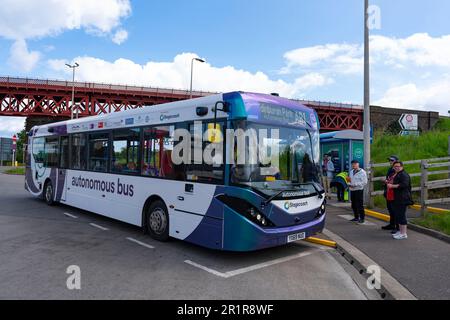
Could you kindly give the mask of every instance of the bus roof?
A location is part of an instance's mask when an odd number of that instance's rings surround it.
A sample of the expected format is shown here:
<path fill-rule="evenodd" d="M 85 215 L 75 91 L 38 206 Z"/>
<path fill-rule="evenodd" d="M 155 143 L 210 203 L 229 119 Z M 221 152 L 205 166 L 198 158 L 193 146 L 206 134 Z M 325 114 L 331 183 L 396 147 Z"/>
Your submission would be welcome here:
<path fill-rule="evenodd" d="M 318 119 L 315 111 L 297 102 L 276 96 L 264 94 L 239 92 L 230 92 L 232 93 L 219 94 L 188 100 L 180 101 L 111 113 L 54 123 L 33 127 L 30 135 L 38 136 L 55 135 L 64 135 L 68 133 L 84 132 L 151 125 L 163 125 L 176 122 L 213 120 L 214 116 L 213 108 L 218 101 L 224 101 L 230 104 L 230 115 L 218 110 L 217 118 L 245 119 L 266 123 L 284 125 L 289 124 L 304 127 L 308 129 L 318 130 Z M 197 107 L 208 107 L 209 111 L 207 115 L 197 115 Z"/>

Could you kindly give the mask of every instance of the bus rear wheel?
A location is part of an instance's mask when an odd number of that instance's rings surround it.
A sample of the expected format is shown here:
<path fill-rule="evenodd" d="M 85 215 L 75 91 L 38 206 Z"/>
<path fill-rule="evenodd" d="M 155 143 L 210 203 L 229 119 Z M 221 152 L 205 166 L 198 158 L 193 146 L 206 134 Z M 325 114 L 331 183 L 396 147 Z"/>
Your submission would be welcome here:
<path fill-rule="evenodd" d="M 47 205 L 52 206 L 55 204 L 54 199 L 54 190 L 51 181 L 49 181 L 45 184 L 44 191 L 44 199 L 47 204 Z"/>
<path fill-rule="evenodd" d="M 169 217 L 167 209 L 165 205 L 162 201 L 158 200 L 152 203 L 151 203 L 147 210 L 146 215 L 146 222 L 147 230 L 151 237 L 159 241 L 169 241 Z"/>

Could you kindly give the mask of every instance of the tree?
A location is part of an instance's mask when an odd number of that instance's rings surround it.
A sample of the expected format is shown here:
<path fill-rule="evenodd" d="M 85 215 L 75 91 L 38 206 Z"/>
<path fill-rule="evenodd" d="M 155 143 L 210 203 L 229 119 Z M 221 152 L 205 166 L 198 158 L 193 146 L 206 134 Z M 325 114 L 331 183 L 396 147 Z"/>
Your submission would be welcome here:
<path fill-rule="evenodd" d="M 24 128 L 21 132 L 17 133 L 17 143 L 16 160 L 19 163 L 24 163 L 24 147 L 27 142 L 27 136 L 26 131 Z"/>

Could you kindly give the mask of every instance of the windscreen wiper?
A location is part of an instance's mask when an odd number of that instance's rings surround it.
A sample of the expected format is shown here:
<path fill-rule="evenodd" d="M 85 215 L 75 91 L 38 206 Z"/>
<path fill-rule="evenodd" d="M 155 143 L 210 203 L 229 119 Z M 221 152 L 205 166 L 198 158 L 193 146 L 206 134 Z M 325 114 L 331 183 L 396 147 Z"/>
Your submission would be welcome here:
<path fill-rule="evenodd" d="M 280 195 L 286 191 L 287 190 L 283 190 L 281 191 L 280 191 L 265 201 L 263 202 L 262 203 L 263 206 L 266 206 L 276 198 Z"/>

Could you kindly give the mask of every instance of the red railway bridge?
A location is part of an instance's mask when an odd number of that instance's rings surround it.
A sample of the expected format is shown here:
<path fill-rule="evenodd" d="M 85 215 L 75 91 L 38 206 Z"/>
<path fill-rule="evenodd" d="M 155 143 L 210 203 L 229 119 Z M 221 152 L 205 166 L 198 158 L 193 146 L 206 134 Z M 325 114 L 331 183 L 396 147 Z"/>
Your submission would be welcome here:
<path fill-rule="evenodd" d="M 72 81 L 65 81 L 0 77 L 0 116 L 21 116 L 31 118 L 44 118 L 50 120 L 71 118 Z M 189 91 L 181 90 L 107 84 L 80 82 L 75 82 L 75 106 L 78 110 L 79 116 L 83 117 L 137 108 L 188 99 L 190 95 Z M 363 130 L 363 110 L 361 106 L 345 104 L 298 100 L 305 105 L 314 108 L 318 114 L 322 131 L 331 131 L 349 129 Z M 193 91 L 193 97 L 200 97 L 215 94 L 212 92 Z"/>

